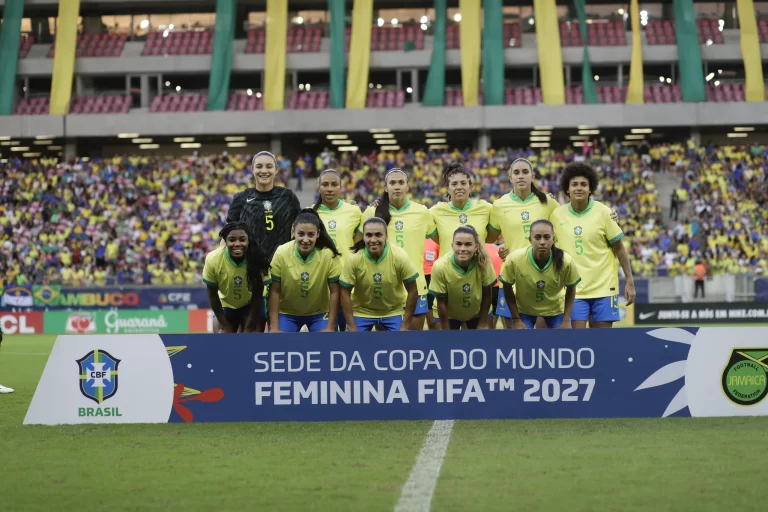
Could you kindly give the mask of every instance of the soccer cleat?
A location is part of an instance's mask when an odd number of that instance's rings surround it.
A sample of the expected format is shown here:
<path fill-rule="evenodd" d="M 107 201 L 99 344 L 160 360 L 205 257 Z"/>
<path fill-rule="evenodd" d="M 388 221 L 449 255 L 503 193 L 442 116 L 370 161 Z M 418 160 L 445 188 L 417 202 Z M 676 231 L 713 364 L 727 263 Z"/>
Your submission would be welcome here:
<path fill-rule="evenodd" d="M 0 394 L 6 394 L 13 393 L 14 391 L 12 388 L 6 387 L 2 385 L 0 385 Z"/>

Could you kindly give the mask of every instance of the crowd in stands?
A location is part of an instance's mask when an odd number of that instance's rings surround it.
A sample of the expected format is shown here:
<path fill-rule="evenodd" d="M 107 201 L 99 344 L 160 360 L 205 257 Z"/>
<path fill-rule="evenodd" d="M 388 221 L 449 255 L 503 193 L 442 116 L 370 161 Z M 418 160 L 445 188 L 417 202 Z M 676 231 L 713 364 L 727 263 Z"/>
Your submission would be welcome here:
<path fill-rule="evenodd" d="M 702 146 L 679 144 L 628 146 L 599 140 L 564 151 L 500 148 L 481 154 L 470 151 L 408 151 L 393 153 L 336 153 L 327 149 L 318 155 L 295 159 L 279 158 L 279 183 L 286 183 L 290 176 L 309 176 L 326 167 L 339 170 L 347 198 L 365 207 L 382 193 L 383 173 L 396 166 L 411 172 L 411 198 L 430 206 L 445 196 L 440 176 L 444 164 L 461 160 L 475 174 L 473 197 L 491 201 L 511 191 L 506 171 L 517 157 L 529 158 L 537 172 L 539 188 L 566 202 L 558 184 L 562 169 L 572 161 L 587 161 L 597 169 L 601 179 L 595 197 L 617 209 L 629 246 L 636 275 L 692 274 L 695 263 L 701 259 L 712 273 L 768 274 L 768 187 L 765 170 L 768 163 L 768 147 Z M 12 284 L 58 284 L 77 286 L 113 284 L 199 284 L 205 254 L 217 245 L 217 235 L 232 195 L 250 185 L 249 155 L 215 155 L 170 158 L 132 156 L 73 161 L 19 160 L 0 165 L 0 287 Z M 670 218 L 663 218 L 661 201 L 654 182 L 658 173 L 669 173 L 681 182 L 671 201 Z"/>

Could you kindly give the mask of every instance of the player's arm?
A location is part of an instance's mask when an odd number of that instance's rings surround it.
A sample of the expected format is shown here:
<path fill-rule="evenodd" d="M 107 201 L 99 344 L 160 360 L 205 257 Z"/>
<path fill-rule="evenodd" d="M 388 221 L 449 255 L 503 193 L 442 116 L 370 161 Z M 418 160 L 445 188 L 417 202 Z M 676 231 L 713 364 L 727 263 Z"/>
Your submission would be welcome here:
<path fill-rule="evenodd" d="M 571 313 L 573 305 L 575 300 L 576 290 L 576 286 L 570 286 L 566 288 L 565 300 L 564 315 L 561 324 L 559 328 L 564 329 L 571 328 Z"/>
<path fill-rule="evenodd" d="M 416 278 L 409 282 L 405 286 L 407 293 L 407 297 L 404 315 L 402 325 L 400 330 L 404 331 L 408 330 L 417 304 L 418 296 L 418 291 L 416 282 Z"/>
<path fill-rule="evenodd" d="M 448 314 L 448 299 L 447 294 L 440 296 L 436 296 L 437 304 L 437 308 L 440 326 L 442 330 L 449 330 L 450 326 Z"/>
<path fill-rule="evenodd" d="M 487 232 L 486 243 L 494 243 L 498 239 L 501 234 L 501 228 L 500 230 L 501 220 L 501 214 L 498 207 L 492 204 L 489 217 L 489 222 L 487 226 Z"/>
<path fill-rule="evenodd" d="M 511 284 L 503 283 L 503 288 L 506 301 L 512 317 L 513 323 L 512 328 L 517 329 L 525 329 L 525 326 L 521 319 L 516 303 L 516 298 Z"/>
<path fill-rule="evenodd" d="M 268 311 L 270 332 L 280 332 L 279 327 L 279 312 L 280 302 L 281 282 L 273 280 L 271 283 L 268 298 Z"/>
<path fill-rule="evenodd" d="M 325 332 L 335 332 L 337 324 L 338 311 L 340 300 L 340 287 L 337 280 L 328 283 L 330 293 L 328 317 L 328 324 L 326 328 L 321 331 Z"/>
<path fill-rule="evenodd" d="M 260 307 L 263 300 L 263 285 L 256 290 L 252 290 L 252 295 L 249 314 L 246 320 L 244 332 L 248 333 L 259 332 L 263 332 L 263 325 L 260 321 L 261 316 L 259 312 Z"/>
<path fill-rule="evenodd" d="M 625 299 L 628 306 L 634 303 L 636 297 L 636 293 L 631 266 L 628 254 L 622 240 L 618 240 L 611 245 L 614 253 L 618 259 L 625 276 Z"/>
<path fill-rule="evenodd" d="M 351 288 L 347 288 L 343 283 L 340 287 L 340 297 L 339 295 L 342 311 L 346 321 L 348 331 L 356 332 L 357 330 L 354 318 L 351 297 Z"/>
<path fill-rule="evenodd" d="M 483 287 L 479 315 L 478 329 L 488 329 L 492 319 L 488 316 L 490 311 L 492 300 L 492 287 Z"/>
<path fill-rule="evenodd" d="M 221 332 L 227 333 L 231 333 L 235 332 L 228 318 L 224 315 L 223 308 L 218 292 L 218 288 L 208 284 L 207 289 L 208 297 L 210 306 L 213 312 L 221 326 Z"/>

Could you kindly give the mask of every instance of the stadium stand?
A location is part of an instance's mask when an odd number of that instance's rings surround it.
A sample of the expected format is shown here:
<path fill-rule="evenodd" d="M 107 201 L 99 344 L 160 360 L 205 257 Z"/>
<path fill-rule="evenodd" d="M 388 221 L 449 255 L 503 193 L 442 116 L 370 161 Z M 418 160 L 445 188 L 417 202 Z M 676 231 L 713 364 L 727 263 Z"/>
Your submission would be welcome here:
<path fill-rule="evenodd" d="M 150 109 L 151 112 L 196 112 L 205 110 L 207 103 L 207 96 L 201 93 L 183 93 L 181 94 L 169 94 L 155 97 L 152 102 Z"/>
<path fill-rule="evenodd" d="M 19 47 L 19 59 L 25 59 L 31 47 L 34 42 L 34 34 L 22 34 L 21 37 Z"/>
<path fill-rule="evenodd" d="M 131 107 L 132 99 L 130 95 L 102 95 L 98 96 L 83 96 L 74 98 L 70 104 L 70 114 L 91 114 L 114 113 L 128 113 Z"/>
<path fill-rule="evenodd" d="M 764 18 L 758 18 L 758 30 L 760 42 L 762 44 L 768 44 L 768 19 Z"/>
<path fill-rule="evenodd" d="M 371 51 L 389 51 L 420 50 L 424 50 L 424 31 L 420 29 L 417 25 L 407 25 L 392 27 L 372 27 L 371 42 Z M 351 36 L 351 27 L 345 27 L 345 49 L 348 53 Z"/>
<path fill-rule="evenodd" d="M 622 22 L 617 20 L 613 20 L 600 23 L 592 23 L 588 24 L 588 45 L 593 46 L 622 46 L 626 45 L 625 33 Z M 560 22 L 560 34 L 562 47 L 576 47 L 584 45 L 578 21 L 566 22 Z"/>
<path fill-rule="evenodd" d="M 34 96 L 36 97 L 22 98 L 19 102 L 15 110 L 16 115 L 38 115 L 49 114 L 49 96 Z"/>
<path fill-rule="evenodd" d="M 252 91 L 250 95 L 246 92 L 238 91 L 240 92 L 232 92 L 229 97 L 227 107 L 227 111 L 250 111 L 263 110 L 264 106 L 263 98 L 260 92 L 255 93 Z"/>
<path fill-rule="evenodd" d="M 646 39 L 649 45 L 671 45 L 676 43 L 675 28 L 675 24 L 673 20 L 649 20 L 646 29 Z M 697 29 L 699 37 L 699 43 L 703 45 L 720 44 L 724 43 L 718 19 L 706 18 L 701 18 L 696 20 Z"/>
<path fill-rule="evenodd" d="M 76 57 L 116 57 L 120 56 L 127 40 L 127 34 L 111 34 L 107 33 L 95 34 L 90 34 L 82 33 L 77 35 L 76 48 Z M 47 56 L 49 58 L 55 58 L 55 43 L 50 46 Z"/>
<path fill-rule="evenodd" d="M 302 26 L 293 26 L 288 29 L 287 38 L 287 51 L 290 53 L 310 53 L 319 52 L 323 35 L 323 29 L 319 27 L 310 28 Z M 266 34 L 265 29 L 261 28 L 248 30 L 245 52 L 249 54 L 254 53 L 264 53 L 265 49 Z"/>
<path fill-rule="evenodd" d="M 203 55 L 212 53 L 213 43 L 213 30 L 191 31 L 165 31 L 154 31 L 149 33 L 142 53 L 143 56 L 173 55 Z"/>

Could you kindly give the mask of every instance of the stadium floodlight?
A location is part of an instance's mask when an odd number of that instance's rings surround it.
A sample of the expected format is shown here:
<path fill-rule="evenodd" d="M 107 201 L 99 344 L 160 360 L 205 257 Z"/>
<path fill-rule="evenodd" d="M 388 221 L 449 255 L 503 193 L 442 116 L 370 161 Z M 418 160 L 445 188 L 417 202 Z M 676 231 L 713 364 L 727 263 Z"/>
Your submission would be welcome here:
<path fill-rule="evenodd" d="M 407 87 L 406 92 L 409 94 L 411 94 L 413 91 L 412 87 Z"/>
<path fill-rule="evenodd" d="M 393 18 L 391 21 L 391 23 L 393 26 L 397 26 L 399 24 L 399 20 L 397 18 Z"/>
<path fill-rule="evenodd" d="M 352 141 L 348 139 L 344 139 L 340 140 L 333 140 L 330 142 L 334 145 L 351 145 L 352 143 Z"/>
<path fill-rule="evenodd" d="M 576 127 L 580 130 L 594 129 L 598 127 L 597 126 L 591 125 L 579 125 Z"/>
<path fill-rule="evenodd" d="M 733 128 L 734 132 L 751 132 L 755 131 L 755 128 L 753 127 L 735 127 Z"/>
<path fill-rule="evenodd" d="M 428 138 L 424 141 L 428 144 L 443 144 L 447 143 L 447 139 L 445 138 Z"/>
<path fill-rule="evenodd" d="M 355 152 L 359 150 L 358 146 L 340 146 L 338 149 L 343 152 Z"/>
<path fill-rule="evenodd" d="M 10 140 L 10 136 L 0 136 L 0 141 L 6 141 Z"/>
<path fill-rule="evenodd" d="M 10 148 L 11 151 L 18 152 L 29 151 L 30 147 L 28 146 L 15 146 Z"/>
<path fill-rule="evenodd" d="M 175 137 L 173 140 L 174 143 L 184 143 L 193 142 L 195 141 L 194 137 Z"/>
<path fill-rule="evenodd" d="M 552 139 L 548 136 L 531 136 L 530 139 L 531 142 L 540 142 L 549 141 Z"/>
<path fill-rule="evenodd" d="M 425 135 L 426 138 L 438 137 L 445 137 L 447 136 L 446 132 L 429 132 L 425 133 Z"/>
<path fill-rule="evenodd" d="M 35 140 L 34 143 L 36 145 L 49 145 L 53 143 L 53 140 Z"/>
<path fill-rule="evenodd" d="M 631 133 L 636 134 L 648 134 L 653 133 L 653 129 L 651 128 L 633 128 L 632 130 L 631 128 Z"/>
<path fill-rule="evenodd" d="M 140 22 L 140 28 L 143 30 L 147 29 L 149 27 L 150 23 L 149 19 L 145 19 Z"/>
<path fill-rule="evenodd" d="M 377 138 L 376 143 L 380 145 L 394 145 L 398 144 L 397 140 L 393 139 L 378 139 Z"/>
<path fill-rule="evenodd" d="M 378 27 L 382 27 L 383 26 L 385 22 L 383 18 L 379 17 L 377 20 L 377 25 Z"/>
<path fill-rule="evenodd" d="M 154 142 L 152 138 L 135 138 L 137 139 L 132 139 L 132 143 L 137 144 L 150 143 Z"/>
<path fill-rule="evenodd" d="M 47 150 L 61 150 L 62 148 L 62 146 L 54 145 L 50 146 L 48 146 Z"/>
<path fill-rule="evenodd" d="M 627 140 L 643 140 L 645 139 L 645 135 L 641 134 L 628 134 L 623 137 Z"/>
<path fill-rule="evenodd" d="M 330 134 L 325 137 L 329 140 L 342 140 L 347 139 L 350 137 L 346 134 Z"/>
<path fill-rule="evenodd" d="M 37 152 L 26 152 L 21 156 L 29 158 L 40 157 L 41 155 L 41 153 Z"/>
<path fill-rule="evenodd" d="M 225 137 L 225 141 L 228 142 L 236 142 L 245 141 L 247 137 L 243 136 L 227 136 L 229 137 Z"/>
<path fill-rule="evenodd" d="M 158 144 L 142 144 L 138 147 L 141 149 L 159 149 L 160 145 Z"/>
<path fill-rule="evenodd" d="M 600 130 L 598 129 L 593 129 L 591 130 L 579 130 L 578 134 L 579 133 L 581 135 L 598 135 L 600 134 Z"/>
<path fill-rule="evenodd" d="M 431 145 L 427 148 L 430 150 L 441 149 L 449 149 L 449 145 L 445 144 L 441 144 L 443 145 Z"/>
<path fill-rule="evenodd" d="M 246 92 L 248 96 L 251 96 L 253 93 L 252 89 L 248 88 Z"/>
<path fill-rule="evenodd" d="M 5 146 L 13 146 L 18 145 L 22 142 L 20 141 L 5 141 L 1 143 L 0 144 L 0 145 Z"/>
<path fill-rule="evenodd" d="M 179 146 L 183 149 L 196 149 L 201 147 L 201 143 L 197 142 L 192 142 L 194 143 L 183 143 Z"/>
<path fill-rule="evenodd" d="M 392 133 L 376 133 L 372 135 L 374 139 L 391 138 L 396 136 Z"/>
<path fill-rule="evenodd" d="M 140 136 L 140 134 L 136 133 L 118 133 L 117 137 L 122 139 L 131 138 L 136 138 Z"/>
<path fill-rule="evenodd" d="M 462 17 L 460 13 L 456 13 L 454 16 L 454 21 L 456 22 L 460 22 L 462 19 Z"/>
<path fill-rule="evenodd" d="M 369 129 L 368 131 L 373 134 L 376 133 L 389 133 L 392 131 L 389 129 L 378 128 L 374 129 Z"/>
<path fill-rule="evenodd" d="M 546 130 L 551 131 L 553 128 L 553 126 L 535 126 L 534 125 L 533 130 Z"/>
<path fill-rule="evenodd" d="M 425 24 L 429 21 L 427 16 L 425 15 L 423 15 L 420 19 L 420 23 Z"/>
<path fill-rule="evenodd" d="M 584 146 L 584 142 L 582 141 L 577 141 L 572 143 L 572 145 L 575 147 L 582 147 Z"/>
<path fill-rule="evenodd" d="M 548 142 L 535 142 L 530 144 L 531 147 L 546 148 L 550 147 L 550 143 Z"/>
<path fill-rule="evenodd" d="M 589 138 L 587 136 L 581 135 L 573 135 L 569 137 L 570 140 L 575 141 L 581 141 L 586 140 Z"/>
<path fill-rule="evenodd" d="M 714 78 L 715 74 L 713 71 L 706 76 L 706 81 L 708 82 L 712 80 Z"/>
<path fill-rule="evenodd" d="M 531 137 L 532 136 L 546 136 L 551 135 L 551 131 L 549 130 L 534 130 L 530 132 Z"/>
<path fill-rule="evenodd" d="M 423 22 L 420 26 L 420 28 L 424 31 L 426 31 L 428 29 L 428 25 L 424 23 Z"/>
<path fill-rule="evenodd" d="M 229 142 L 228 144 L 227 142 L 227 147 L 233 148 L 240 147 L 247 147 L 248 143 L 246 142 Z"/>
<path fill-rule="evenodd" d="M 53 135 L 39 135 L 34 137 L 37 140 L 49 140 L 55 138 L 55 136 Z M 0 140 L 2 140 L 1 137 Z"/>
<path fill-rule="evenodd" d="M 727 136 L 729 138 L 744 138 L 748 136 L 748 133 L 738 132 L 740 133 L 728 133 Z"/>
<path fill-rule="evenodd" d="M 383 151 L 398 151 L 400 150 L 400 146 L 398 145 L 393 145 L 389 146 L 382 146 L 380 149 Z"/>

